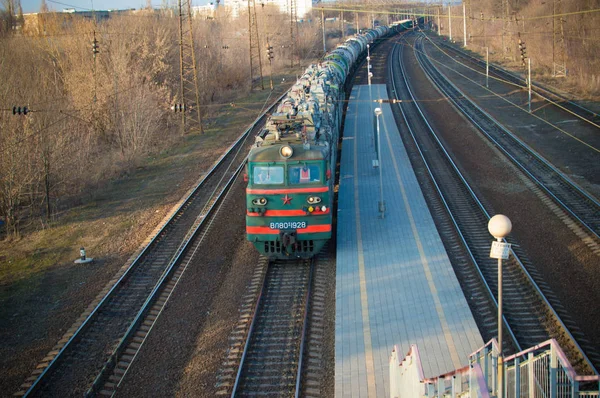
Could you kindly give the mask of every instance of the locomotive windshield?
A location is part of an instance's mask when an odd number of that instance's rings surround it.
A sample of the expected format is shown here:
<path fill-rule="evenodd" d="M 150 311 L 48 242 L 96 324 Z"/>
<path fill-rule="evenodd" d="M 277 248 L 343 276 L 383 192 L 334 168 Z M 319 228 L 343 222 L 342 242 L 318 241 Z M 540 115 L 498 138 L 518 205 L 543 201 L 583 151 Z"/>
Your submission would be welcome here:
<path fill-rule="evenodd" d="M 262 185 L 283 184 L 284 180 L 284 168 L 281 166 L 254 166 L 253 171 L 253 184 Z"/>
<path fill-rule="evenodd" d="M 316 182 L 320 182 L 321 178 L 321 169 L 320 165 L 316 164 L 305 164 L 303 165 L 288 166 L 288 180 L 291 185 L 312 183 Z"/>

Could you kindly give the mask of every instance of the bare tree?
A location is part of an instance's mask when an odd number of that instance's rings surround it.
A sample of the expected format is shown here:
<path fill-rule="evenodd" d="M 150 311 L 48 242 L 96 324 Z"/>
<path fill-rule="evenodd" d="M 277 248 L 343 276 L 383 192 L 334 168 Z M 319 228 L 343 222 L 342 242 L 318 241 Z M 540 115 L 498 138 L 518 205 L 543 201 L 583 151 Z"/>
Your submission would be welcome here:
<path fill-rule="evenodd" d="M 147 13 L 143 15 L 119 16 L 97 25 L 76 15 L 57 13 L 40 14 L 44 34 L 33 37 L 17 35 L 11 40 L 0 41 L 0 103 L 29 107 L 33 111 L 25 115 L 0 114 L 0 217 L 4 218 L 11 235 L 27 232 L 29 224 L 21 222 L 37 219 L 50 220 L 56 209 L 69 206 L 70 197 L 78 201 L 84 192 L 92 192 L 105 181 L 126 171 L 147 154 L 164 148 L 180 136 L 166 133 L 169 124 L 175 117 L 169 108 L 178 90 L 179 72 L 177 37 L 177 19 L 168 13 Z M 202 103 L 227 103 L 248 90 L 248 42 L 244 28 L 225 12 L 219 12 L 211 19 L 194 18 L 193 25 L 199 62 L 198 68 Z M 258 14 L 261 26 L 261 42 L 266 43 L 267 35 L 275 50 L 274 66 L 282 68 L 290 62 L 286 45 L 289 35 L 288 16 L 281 14 L 277 8 L 265 6 Z M 10 11 L 12 17 L 20 5 L 14 0 L 0 0 Z M 94 32 L 100 49 L 95 58 L 91 48 Z M 308 40 L 299 45 L 308 53 L 316 46 Z M 42 0 L 40 9 L 47 9 L 46 2 Z M 267 56 L 261 47 L 261 56 Z"/>
<path fill-rule="evenodd" d="M 16 21 L 14 16 L 15 12 L 15 4 L 14 0 L 0 0 L 0 4 L 2 5 L 3 9 L 1 12 L 0 16 L 2 20 L 2 25 L 0 29 L 3 33 L 10 33 L 13 29 Z"/>

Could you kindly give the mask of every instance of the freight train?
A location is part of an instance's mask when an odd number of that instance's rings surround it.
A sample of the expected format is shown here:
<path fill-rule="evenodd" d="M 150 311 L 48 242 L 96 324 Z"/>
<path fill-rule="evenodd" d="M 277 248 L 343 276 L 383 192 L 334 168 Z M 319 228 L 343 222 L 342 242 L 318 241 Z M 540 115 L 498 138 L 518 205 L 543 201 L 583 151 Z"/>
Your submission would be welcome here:
<path fill-rule="evenodd" d="M 347 40 L 325 56 L 320 63 L 309 66 L 284 97 L 276 109 L 267 120 L 264 128 L 257 136 L 247 159 L 245 174 L 248 184 L 246 190 L 246 227 L 247 239 L 252 242 L 258 251 L 269 258 L 288 258 L 292 257 L 309 258 L 317 254 L 332 236 L 332 213 L 334 194 L 334 182 L 338 137 L 341 125 L 345 94 L 344 85 L 348 76 L 366 52 L 368 44 L 389 34 L 391 30 L 383 25 Z"/>

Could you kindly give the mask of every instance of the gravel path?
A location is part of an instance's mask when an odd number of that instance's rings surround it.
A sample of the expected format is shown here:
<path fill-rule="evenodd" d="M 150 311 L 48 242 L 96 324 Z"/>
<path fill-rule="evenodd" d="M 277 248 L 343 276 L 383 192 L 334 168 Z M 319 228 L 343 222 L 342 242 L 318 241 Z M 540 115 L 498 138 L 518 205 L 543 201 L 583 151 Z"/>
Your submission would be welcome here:
<path fill-rule="evenodd" d="M 117 394 L 122 397 L 140 396 L 180 396 L 209 397 L 215 394 L 215 375 L 220 366 L 228 345 L 228 338 L 239 317 L 238 310 L 241 299 L 258 260 L 258 254 L 245 238 L 245 201 L 243 184 L 238 181 L 212 226 L 209 234 L 187 268 L 166 307 L 139 353 Z"/>

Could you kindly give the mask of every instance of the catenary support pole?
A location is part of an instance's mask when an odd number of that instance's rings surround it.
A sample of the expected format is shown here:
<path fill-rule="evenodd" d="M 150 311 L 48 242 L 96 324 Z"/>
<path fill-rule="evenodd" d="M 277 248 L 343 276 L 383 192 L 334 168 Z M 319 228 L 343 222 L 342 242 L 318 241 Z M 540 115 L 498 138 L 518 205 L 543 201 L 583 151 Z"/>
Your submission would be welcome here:
<path fill-rule="evenodd" d="M 449 3 L 448 5 L 448 13 L 449 35 L 449 39 L 451 43 L 452 41 L 452 35 L 451 12 L 451 7 Z"/>
<path fill-rule="evenodd" d="M 322 30 L 323 42 L 323 46 L 324 54 L 326 54 L 327 53 L 326 44 L 325 24 L 324 12 L 323 8 L 321 9 L 322 19 Z"/>
<path fill-rule="evenodd" d="M 489 86 L 489 47 L 486 47 L 486 88 L 490 87 Z"/>
<path fill-rule="evenodd" d="M 531 86 L 532 88 L 531 79 L 531 58 L 528 58 L 528 110 L 530 114 L 531 112 L 531 101 L 532 95 Z"/>
<path fill-rule="evenodd" d="M 464 0 L 463 3 L 463 33 L 464 43 L 464 47 L 467 47 L 467 31 L 466 12 L 466 6 Z"/>

